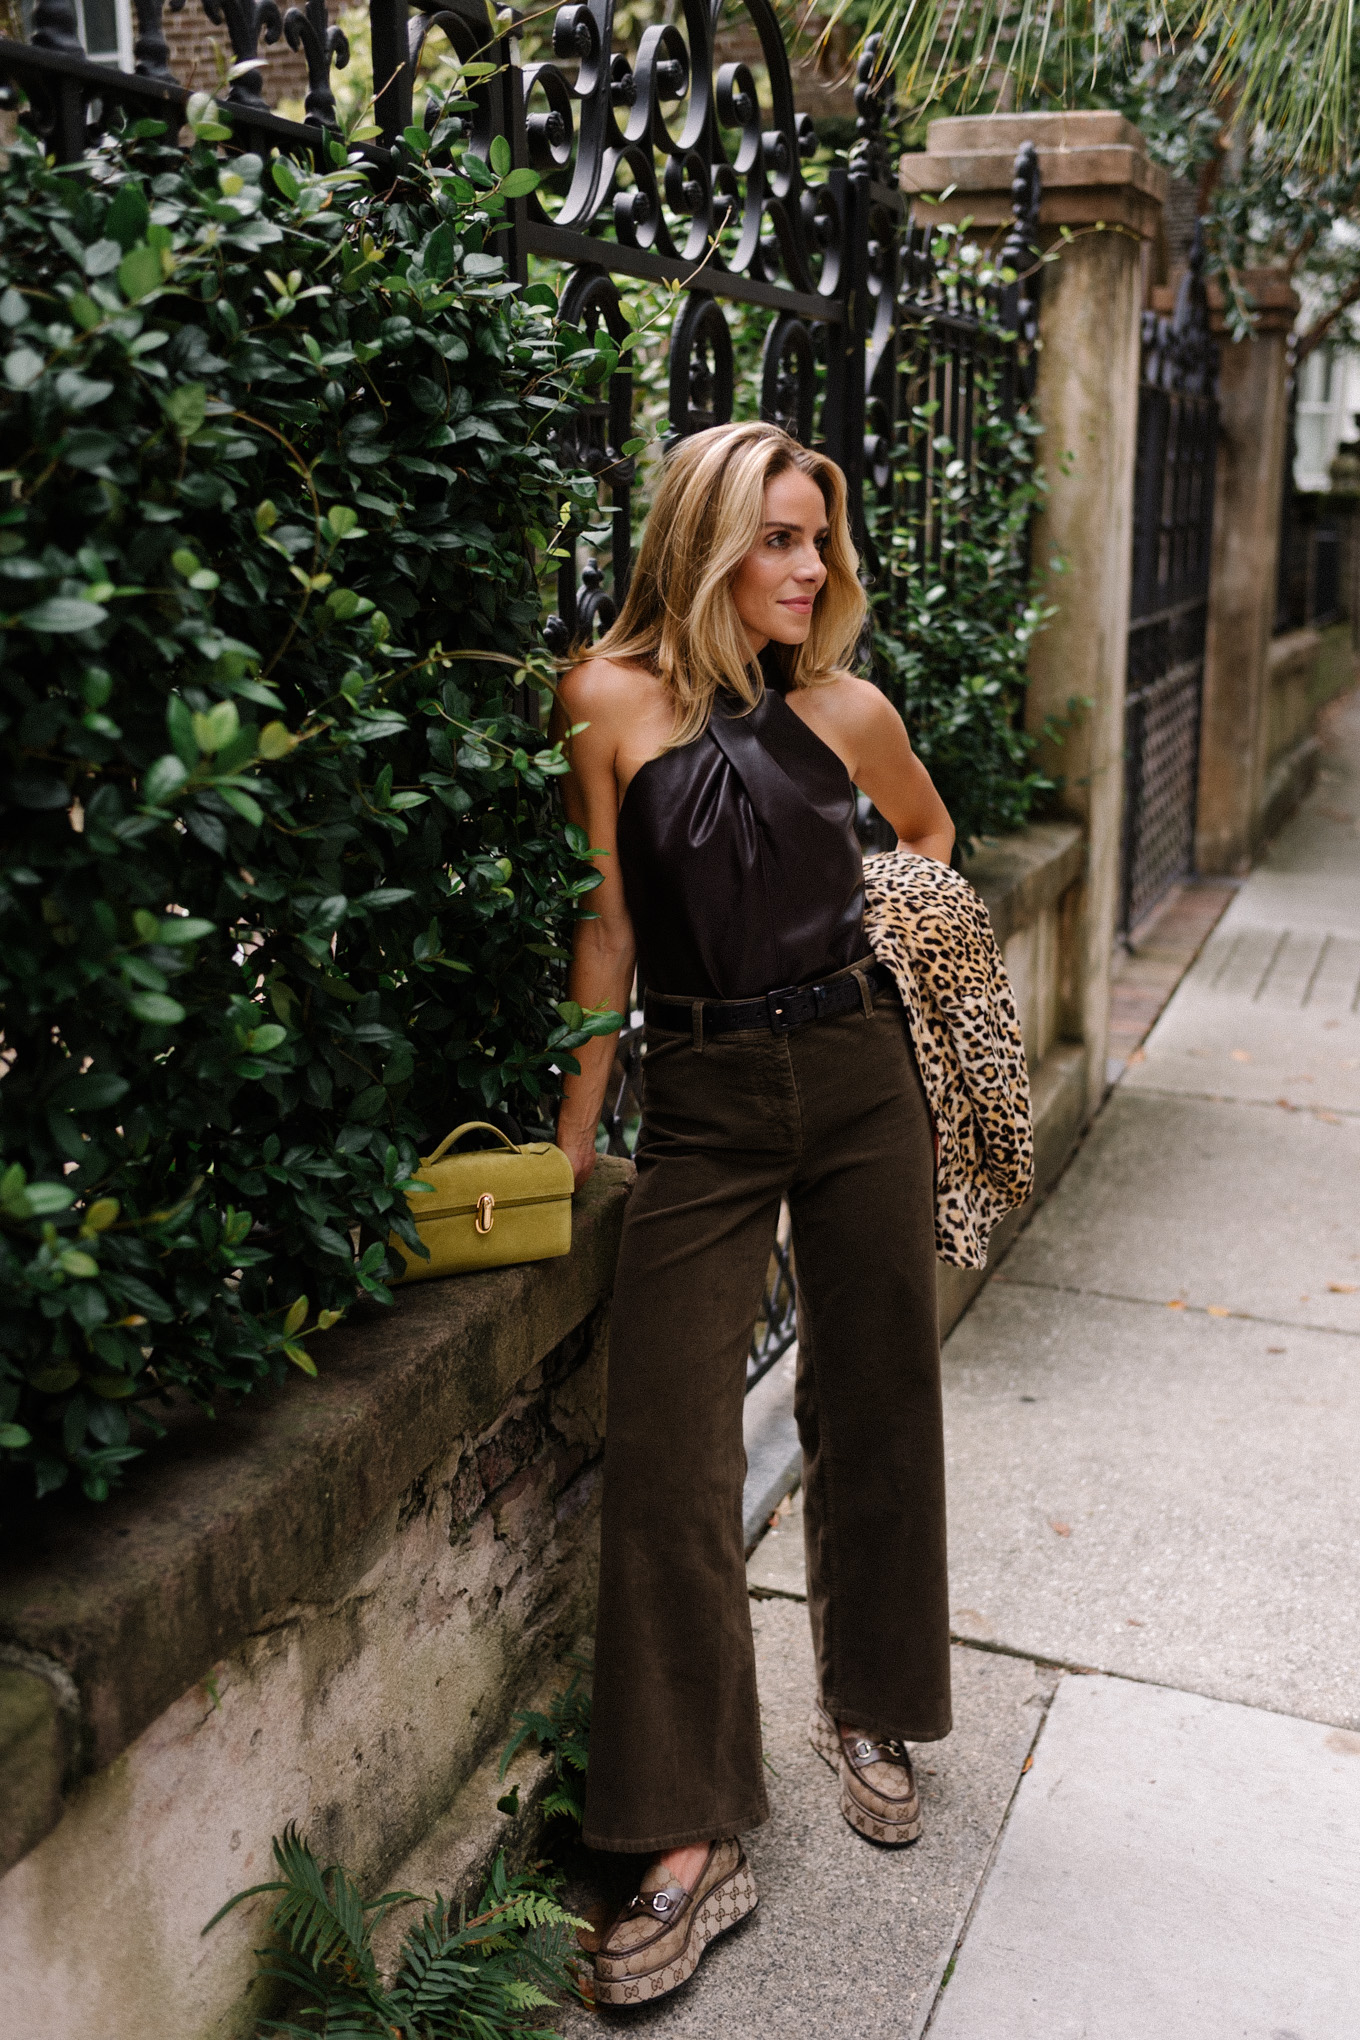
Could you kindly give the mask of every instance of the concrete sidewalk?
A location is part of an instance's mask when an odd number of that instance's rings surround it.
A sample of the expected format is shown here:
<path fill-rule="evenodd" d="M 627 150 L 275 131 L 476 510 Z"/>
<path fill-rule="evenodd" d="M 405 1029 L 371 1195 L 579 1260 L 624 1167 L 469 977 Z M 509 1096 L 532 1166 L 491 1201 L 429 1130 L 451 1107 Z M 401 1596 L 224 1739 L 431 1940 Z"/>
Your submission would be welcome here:
<path fill-rule="evenodd" d="M 945 1357 L 957 1725 L 948 1741 L 919 1750 L 926 1837 L 900 1855 L 869 1849 L 838 1818 L 833 1780 L 804 1740 L 811 1678 L 798 1500 L 755 1550 L 750 1569 L 775 1818 L 750 1841 L 764 1902 L 751 1924 L 708 1958 L 688 1991 L 630 2022 L 687 2040 L 744 2035 L 1026 2040 L 1360 2040 L 1360 1099 L 1360 694 L 1332 709 L 1319 788 L 1248 881 L 1113 1094 L 1067 1174 L 948 1341 Z"/>

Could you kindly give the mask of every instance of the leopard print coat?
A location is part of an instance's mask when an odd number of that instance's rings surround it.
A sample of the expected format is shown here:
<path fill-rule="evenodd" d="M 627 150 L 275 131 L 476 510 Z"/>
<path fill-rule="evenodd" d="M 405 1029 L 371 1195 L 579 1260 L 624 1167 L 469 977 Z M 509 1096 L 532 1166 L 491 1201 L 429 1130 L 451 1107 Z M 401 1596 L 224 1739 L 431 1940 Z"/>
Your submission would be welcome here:
<path fill-rule="evenodd" d="M 924 1089 L 938 1139 L 935 1230 L 938 1259 L 961 1268 L 985 1266 L 990 1231 L 1004 1214 L 1025 1200 L 1033 1186 L 1034 1149 L 1027 1067 L 1014 997 L 984 903 L 958 872 L 934 860 L 900 848 L 865 860 L 866 934 L 877 959 L 891 970 L 902 997 Z"/>

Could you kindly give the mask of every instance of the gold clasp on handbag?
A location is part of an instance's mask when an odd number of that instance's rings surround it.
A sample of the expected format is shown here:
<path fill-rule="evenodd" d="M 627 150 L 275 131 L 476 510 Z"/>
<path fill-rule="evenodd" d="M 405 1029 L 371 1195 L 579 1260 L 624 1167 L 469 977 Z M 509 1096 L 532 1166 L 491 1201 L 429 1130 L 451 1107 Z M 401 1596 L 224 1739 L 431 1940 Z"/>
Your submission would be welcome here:
<path fill-rule="evenodd" d="M 482 1235 L 490 1234 L 494 1223 L 494 1214 L 495 1198 L 492 1192 L 485 1192 L 478 1198 L 476 1206 L 475 1227 L 477 1232 Z"/>

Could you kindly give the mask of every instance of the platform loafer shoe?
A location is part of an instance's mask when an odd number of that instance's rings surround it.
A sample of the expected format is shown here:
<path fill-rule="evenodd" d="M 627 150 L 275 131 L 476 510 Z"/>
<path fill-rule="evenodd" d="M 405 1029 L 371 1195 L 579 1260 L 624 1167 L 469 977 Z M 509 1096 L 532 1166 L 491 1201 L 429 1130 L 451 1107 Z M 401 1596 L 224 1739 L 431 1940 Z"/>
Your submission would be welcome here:
<path fill-rule="evenodd" d="M 910 1756 L 901 1740 L 858 1733 L 844 1740 L 834 1719 L 819 1701 L 814 1704 L 809 1731 L 812 1747 L 838 1775 L 840 1783 L 840 1809 L 849 1824 L 869 1840 L 891 1848 L 917 1841 L 923 1829 L 918 1789 Z"/>
<path fill-rule="evenodd" d="M 671 1993 L 690 1979 L 711 1942 L 752 1913 L 759 1902 L 753 1874 L 738 1840 L 715 1842 L 690 1892 L 659 1869 L 648 1873 L 640 1890 L 606 1936 L 594 1958 L 594 1997 L 597 2004 L 620 2008 L 645 2004 Z"/>

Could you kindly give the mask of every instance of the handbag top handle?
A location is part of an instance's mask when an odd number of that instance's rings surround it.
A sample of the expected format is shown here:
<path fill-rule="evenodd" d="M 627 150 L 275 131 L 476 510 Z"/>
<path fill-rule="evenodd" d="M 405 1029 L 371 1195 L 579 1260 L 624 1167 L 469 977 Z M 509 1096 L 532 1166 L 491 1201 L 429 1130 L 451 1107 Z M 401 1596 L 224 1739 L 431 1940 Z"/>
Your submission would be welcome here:
<path fill-rule="evenodd" d="M 431 1166 L 439 1161 L 451 1147 L 470 1131 L 481 1130 L 493 1133 L 501 1144 L 512 1153 L 519 1154 L 519 1148 L 502 1130 L 489 1122 L 472 1121 L 464 1123 L 452 1131 L 432 1154 L 422 1159 L 420 1164 L 422 1168 Z"/>

